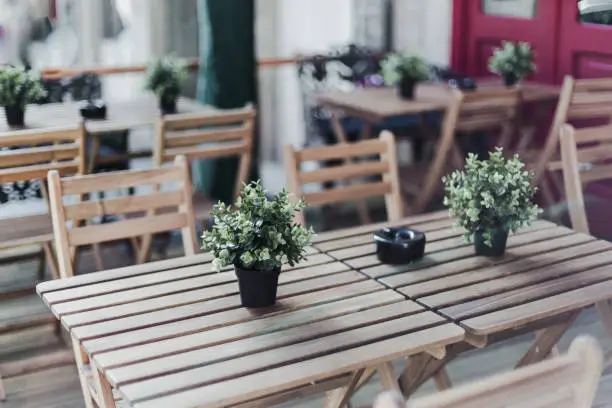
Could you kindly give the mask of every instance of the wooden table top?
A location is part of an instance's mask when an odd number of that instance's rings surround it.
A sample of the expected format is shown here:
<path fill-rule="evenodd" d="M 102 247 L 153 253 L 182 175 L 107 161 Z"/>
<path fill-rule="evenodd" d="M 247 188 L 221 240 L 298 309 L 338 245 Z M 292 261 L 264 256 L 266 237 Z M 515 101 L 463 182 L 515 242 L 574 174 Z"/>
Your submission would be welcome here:
<path fill-rule="evenodd" d="M 507 253 L 503 258 L 495 259 L 475 256 L 473 246 L 464 242 L 458 230 L 453 230 L 446 211 L 404 220 L 395 224 L 411 226 L 426 233 L 426 255 L 424 259 L 411 265 L 399 266 L 383 265 L 377 260 L 371 232 L 382 225 L 335 232 L 318 236 L 314 246 L 323 252 L 435 311 L 461 324 L 469 332 L 479 335 L 489 335 L 551 318 L 592 305 L 600 301 L 612 298 L 612 244 L 545 221 L 538 221 L 531 226 L 509 237 Z"/>
<path fill-rule="evenodd" d="M 209 253 L 96 273 L 38 284 L 37 291 L 60 321 L 82 345 L 95 365 L 128 402 L 138 407 L 218 407 L 231 405 L 332 379 L 347 380 L 347 375 L 356 370 L 462 341 L 465 332 L 461 328 L 343 263 L 312 248 L 307 261 L 293 268 L 284 268 L 278 290 L 279 303 L 265 312 L 240 307 L 237 283 L 233 272 L 212 273 Z"/>
<path fill-rule="evenodd" d="M 155 124 L 160 115 L 157 98 L 150 93 L 129 99 L 107 102 L 107 118 L 100 120 L 89 119 L 84 121 L 87 131 L 92 134 L 126 130 L 143 126 L 149 126 Z M 69 127 L 78 125 L 83 120 L 80 114 L 78 102 L 65 102 L 40 105 L 28 105 L 25 114 L 26 129 L 40 129 L 58 127 Z M 186 98 L 180 98 L 177 107 L 178 113 L 209 111 L 215 109 L 209 106 L 203 105 L 194 100 Z M 9 133 L 17 129 L 9 127 L 6 122 L 4 109 L 0 109 L 0 138 L 3 132 Z"/>
<path fill-rule="evenodd" d="M 415 100 L 402 100 L 397 95 L 397 91 L 394 87 L 372 88 L 359 89 L 349 92 L 334 91 L 320 94 L 317 98 L 319 104 L 326 107 L 345 111 L 345 113 L 375 121 L 389 117 L 412 114 L 416 114 L 431 111 L 443 110 L 448 105 L 451 90 L 446 84 L 438 83 L 423 83 L 416 86 Z M 559 88 L 555 86 L 530 82 L 526 82 L 521 85 L 523 90 L 523 101 L 528 102 L 534 102 L 555 100 L 559 94 Z M 477 82 L 479 90 L 485 90 L 500 89 L 504 87 L 499 79 L 482 79 Z"/>

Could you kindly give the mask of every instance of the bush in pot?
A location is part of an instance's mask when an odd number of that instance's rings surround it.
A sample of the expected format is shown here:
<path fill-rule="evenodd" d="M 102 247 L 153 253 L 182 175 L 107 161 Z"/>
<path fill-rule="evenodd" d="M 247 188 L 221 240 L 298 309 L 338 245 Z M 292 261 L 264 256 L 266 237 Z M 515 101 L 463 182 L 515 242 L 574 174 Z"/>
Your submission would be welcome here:
<path fill-rule="evenodd" d="M 500 75 L 503 79 L 506 86 L 512 86 L 525 77 L 536 71 L 536 67 L 534 61 L 534 53 L 529 43 L 523 42 L 512 42 L 504 41 L 501 48 L 496 48 L 493 53 L 489 61 L 489 68 L 491 72 Z"/>
<path fill-rule="evenodd" d="M 278 279 L 282 265 L 287 264 L 293 266 L 305 258 L 305 248 L 310 244 L 313 231 L 294 223 L 294 215 L 305 207 L 305 202 L 301 200 L 295 203 L 290 202 L 289 193 L 285 190 L 270 198 L 258 181 L 244 186 L 233 208 L 220 202 L 213 208 L 214 224 L 212 229 L 203 233 L 203 249 L 214 254 L 213 267 L 218 270 L 227 265 L 233 265 L 238 279 L 242 305 L 246 307 L 267 307 L 275 304 Z"/>
<path fill-rule="evenodd" d="M 177 112 L 176 106 L 177 100 L 180 95 L 182 86 L 187 78 L 187 65 L 185 60 L 176 58 L 168 56 L 154 61 L 149 64 L 146 71 L 146 89 L 154 92 L 158 96 L 160 109 L 165 114 L 171 114 Z"/>
<path fill-rule="evenodd" d="M 536 219 L 541 210 L 532 200 L 537 189 L 532 185 L 533 171 L 527 171 L 517 155 L 510 159 L 504 159 L 502 148 L 497 148 L 495 152 L 490 152 L 488 160 L 480 160 L 473 154 L 468 155 L 464 170 L 458 170 L 443 178 L 445 192 L 444 203 L 449 209 L 450 215 L 457 218 L 457 225 L 465 230 L 464 236 L 468 242 L 474 241 L 476 254 L 488 256 L 499 256 L 504 255 L 508 233 L 529 225 Z"/>
<path fill-rule="evenodd" d="M 38 75 L 30 71 L 26 71 L 23 67 L 4 66 L 0 68 L 0 106 L 4 107 L 7 122 L 9 126 L 16 127 L 20 127 L 24 126 L 24 121 L 25 109 L 27 104 L 37 102 L 46 96 L 46 92 Z"/>
<path fill-rule="evenodd" d="M 428 64 L 421 58 L 415 55 L 396 53 L 389 53 L 381 63 L 381 73 L 386 84 L 389 85 L 397 85 L 400 97 L 406 99 L 414 99 L 414 89 L 417 83 L 429 79 L 430 71 Z"/>

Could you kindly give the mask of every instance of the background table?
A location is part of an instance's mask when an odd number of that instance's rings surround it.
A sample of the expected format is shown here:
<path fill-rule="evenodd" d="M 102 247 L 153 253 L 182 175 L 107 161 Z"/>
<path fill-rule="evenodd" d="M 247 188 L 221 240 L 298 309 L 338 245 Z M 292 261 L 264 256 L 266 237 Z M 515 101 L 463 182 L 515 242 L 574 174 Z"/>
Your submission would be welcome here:
<path fill-rule="evenodd" d="M 393 289 L 433 311 L 466 328 L 466 339 L 472 346 L 483 347 L 490 343 L 526 332 L 537 331 L 535 343 L 516 365 L 520 366 L 539 361 L 547 356 L 582 309 L 612 298 L 612 244 L 546 221 L 538 221 L 531 227 L 510 236 L 506 256 L 496 259 L 475 256 L 473 245 L 464 243 L 459 230 L 454 230 L 446 211 L 400 221 L 397 225 L 409 225 L 426 233 L 427 242 L 425 258 L 415 264 L 402 266 L 381 265 L 376 257 L 371 232 L 375 226 L 320 235 L 314 245 L 319 250 Z M 415 374 L 403 376 L 402 386 L 406 392 L 415 387 Z M 608 330 L 612 327 L 609 311 L 601 317 Z M 459 350 L 448 352 L 444 360 L 448 361 L 457 355 Z M 431 361 L 430 372 L 444 363 Z"/>
<path fill-rule="evenodd" d="M 155 124 L 160 116 L 160 112 L 157 99 L 154 94 L 147 94 L 132 98 L 107 102 L 107 119 L 94 119 L 84 120 L 88 134 L 96 134 L 127 130 L 142 126 L 150 126 Z M 66 102 L 38 105 L 28 105 L 25 114 L 25 121 L 26 129 L 40 129 L 58 127 L 68 127 L 75 126 L 83 120 L 80 114 L 78 102 Z M 179 113 L 210 111 L 215 108 L 201 104 L 194 100 L 180 97 L 176 108 Z M 0 132 L 10 132 L 18 129 L 7 127 L 4 110 L 0 108 Z"/>
<path fill-rule="evenodd" d="M 319 104 L 331 110 L 332 114 L 331 122 L 338 141 L 347 141 L 340 120 L 340 113 L 364 119 L 367 124 L 364 129 L 362 138 L 369 138 L 372 124 L 396 116 L 420 114 L 428 112 L 445 110 L 451 99 L 451 90 L 446 84 L 438 83 L 422 83 L 417 85 L 414 100 L 404 100 L 398 97 L 396 88 L 392 87 L 358 89 L 350 92 L 343 92 L 337 91 L 319 94 L 317 98 Z M 559 94 L 559 88 L 554 86 L 530 82 L 525 82 L 521 85 L 523 92 L 522 97 L 524 103 L 543 102 L 554 102 Z M 502 89 L 504 86 L 499 79 L 481 79 L 477 81 L 478 90 L 487 90 Z M 533 132 L 532 127 L 527 127 L 526 131 Z"/>
<path fill-rule="evenodd" d="M 354 390 L 377 370 L 386 388 L 398 388 L 390 362 L 396 359 L 426 352 L 444 358 L 446 346 L 463 340 L 462 329 L 347 265 L 313 249 L 304 263 L 292 268 L 284 268 L 280 278 L 278 305 L 267 310 L 250 310 L 239 306 L 238 286 L 233 272 L 211 273 L 210 258 L 207 254 L 80 276 L 66 280 L 42 283 L 37 288 L 46 303 L 90 357 L 94 372 L 101 371 L 99 398 L 112 394 L 106 380 L 129 402 L 138 407 L 222 407 L 263 398 L 256 406 L 269 406 L 280 401 L 326 390 L 336 389 L 328 395 L 326 407 L 342 407 Z"/>

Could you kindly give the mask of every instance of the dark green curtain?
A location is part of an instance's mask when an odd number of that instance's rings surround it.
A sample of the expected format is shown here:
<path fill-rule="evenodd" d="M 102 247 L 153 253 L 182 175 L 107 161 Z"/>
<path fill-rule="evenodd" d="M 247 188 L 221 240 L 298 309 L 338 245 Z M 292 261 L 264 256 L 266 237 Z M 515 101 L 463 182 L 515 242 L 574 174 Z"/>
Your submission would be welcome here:
<path fill-rule="evenodd" d="M 256 107 L 257 86 L 254 30 L 255 26 L 255 0 L 198 0 L 198 22 L 200 29 L 200 68 L 198 80 L 198 99 L 202 102 L 223 109 L 239 108 L 252 101 Z M 232 202 L 234 181 L 237 173 L 237 158 L 203 162 L 196 180 L 197 187 L 204 189 L 211 197 L 228 202 Z M 253 163 L 256 163 L 257 137 Z"/>

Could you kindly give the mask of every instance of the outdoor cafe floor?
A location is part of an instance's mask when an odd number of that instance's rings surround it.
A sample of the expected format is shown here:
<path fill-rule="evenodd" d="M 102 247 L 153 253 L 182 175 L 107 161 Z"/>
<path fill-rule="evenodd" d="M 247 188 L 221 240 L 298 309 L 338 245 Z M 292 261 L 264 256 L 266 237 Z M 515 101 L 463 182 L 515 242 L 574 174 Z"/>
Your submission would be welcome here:
<path fill-rule="evenodd" d="M 6 379 L 7 402 L 0 403 L 0 408 L 83 408 L 83 402 L 75 366 L 62 366 L 24 375 Z M 532 336 L 526 335 L 498 345 L 466 354 L 449 364 L 449 374 L 454 384 L 458 384 L 509 369 L 526 350 Z M 51 327 L 41 327 L 0 337 L 0 364 L 5 362 L 56 350 L 61 346 Z M 565 351 L 573 338 L 580 334 L 590 334 L 603 341 L 607 339 L 594 311 L 591 309 L 584 312 L 565 335 L 560 345 L 561 351 Z M 31 296 L 0 302 L 0 322 L 7 317 L 22 313 L 33 314 L 47 312 L 37 295 L 33 294 Z M 31 262 L 18 265 L 0 266 L 0 289 L 34 279 L 36 272 L 36 263 Z M 602 377 L 594 407 L 612 407 L 612 369 Z M 378 381 L 371 381 L 357 395 L 353 402 L 353 407 L 368 406 L 380 390 Z M 104 259 L 117 263 L 109 266 L 118 266 L 128 261 L 123 249 L 115 247 L 105 248 Z M 322 406 L 322 398 L 318 397 L 305 400 L 287 403 L 282 407 L 308 408 Z M 84 254 L 83 259 L 83 269 L 93 269 L 93 263 L 89 254 Z M 436 391 L 431 381 L 423 386 L 418 394 L 430 393 Z M 606 349 L 612 348 L 612 343 L 603 343 Z"/>

